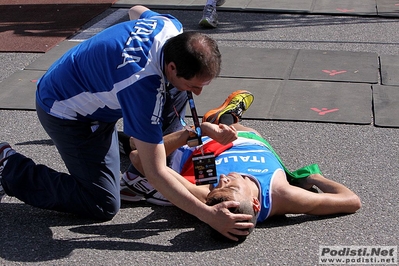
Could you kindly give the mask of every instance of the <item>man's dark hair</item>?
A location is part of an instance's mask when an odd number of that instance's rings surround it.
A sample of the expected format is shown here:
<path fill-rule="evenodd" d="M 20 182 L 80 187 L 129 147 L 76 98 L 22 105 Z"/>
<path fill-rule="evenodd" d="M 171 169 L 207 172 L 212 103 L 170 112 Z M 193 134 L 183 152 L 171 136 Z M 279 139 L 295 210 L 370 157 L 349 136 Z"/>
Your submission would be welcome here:
<path fill-rule="evenodd" d="M 202 78 L 212 79 L 219 75 L 221 66 L 221 55 L 215 40 L 204 34 L 197 32 L 184 32 L 168 40 L 164 46 L 164 59 L 166 64 L 174 62 L 176 66 L 177 76 L 181 77 L 188 80 L 196 76 Z"/>
<path fill-rule="evenodd" d="M 252 202 L 249 200 L 242 200 L 244 201 L 240 201 L 240 203 L 239 207 L 235 208 L 229 208 L 230 212 L 238 214 L 247 214 L 252 215 L 252 219 L 247 221 L 242 221 L 245 222 L 250 222 L 254 224 L 255 227 L 257 220 L 255 211 L 254 211 Z M 228 201 L 232 200 L 231 198 L 224 196 L 220 196 L 216 197 L 210 197 L 206 199 L 206 204 L 210 206 L 211 206 L 215 205 L 224 201 Z M 216 239 L 218 240 L 225 241 L 231 241 L 231 240 L 227 238 L 214 229 L 212 227 L 211 229 L 211 236 Z M 238 242 L 243 242 L 246 238 L 248 236 L 235 235 L 233 235 L 239 239 Z M 252 232 L 254 228 L 251 228 L 247 229 L 242 229 L 247 231 L 250 233 Z"/>

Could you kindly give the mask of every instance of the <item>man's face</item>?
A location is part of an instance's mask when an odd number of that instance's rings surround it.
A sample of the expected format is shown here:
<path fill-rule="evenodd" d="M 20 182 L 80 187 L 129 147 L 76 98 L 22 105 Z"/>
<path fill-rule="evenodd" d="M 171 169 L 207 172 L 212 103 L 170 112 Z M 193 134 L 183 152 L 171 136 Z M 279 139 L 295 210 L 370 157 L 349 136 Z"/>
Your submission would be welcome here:
<path fill-rule="evenodd" d="M 178 90 L 183 91 L 190 91 L 196 95 L 200 95 L 203 87 L 210 84 L 211 80 L 196 78 L 198 77 L 192 77 L 194 78 L 188 80 L 181 77 L 174 76 L 173 80 L 169 80 Z"/>
<path fill-rule="evenodd" d="M 190 91 L 196 95 L 200 95 L 203 87 L 210 84 L 211 80 L 212 79 L 206 78 L 200 78 L 196 76 L 188 80 L 177 76 L 177 73 L 175 65 L 172 61 L 171 63 L 167 64 L 165 68 L 165 73 L 168 80 L 175 87 L 179 90 L 182 91 Z"/>
<path fill-rule="evenodd" d="M 220 180 L 217 186 L 208 194 L 207 198 L 213 197 L 215 196 L 220 197 L 218 196 L 223 196 L 230 200 L 240 201 L 246 199 L 252 199 L 252 192 L 251 188 L 254 184 L 252 180 L 246 176 L 243 176 L 237 173 L 233 172 L 226 175 L 221 174 Z"/>

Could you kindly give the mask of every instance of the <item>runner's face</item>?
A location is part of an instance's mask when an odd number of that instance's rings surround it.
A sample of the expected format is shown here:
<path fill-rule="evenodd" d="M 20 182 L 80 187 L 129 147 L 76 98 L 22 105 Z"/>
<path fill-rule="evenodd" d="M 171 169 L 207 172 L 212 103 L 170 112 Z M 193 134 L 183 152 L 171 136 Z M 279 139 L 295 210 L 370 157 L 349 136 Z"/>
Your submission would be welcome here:
<path fill-rule="evenodd" d="M 254 182 L 246 176 L 243 176 L 237 173 L 233 172 L 226 175 L 222 174 L 219 181 L 218 185 L 209 193 L 207 197 L 223 196 L 231 200 L 239 201 L 245 199 L 251 199 L 251 184 Z"/>

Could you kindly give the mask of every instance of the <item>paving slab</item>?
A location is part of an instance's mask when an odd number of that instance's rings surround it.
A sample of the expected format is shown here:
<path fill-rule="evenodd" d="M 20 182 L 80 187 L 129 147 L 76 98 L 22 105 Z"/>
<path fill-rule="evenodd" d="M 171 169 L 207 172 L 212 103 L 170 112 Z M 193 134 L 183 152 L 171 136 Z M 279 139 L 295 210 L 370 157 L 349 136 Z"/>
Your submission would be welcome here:
<path fill-rule="evenodd" d="M 280 1 L 274 0 L 230 0 L 216 9 L 222 11 L 238 11 L 261 12 L 294 13 L 344 15 L 367 16 L 380 16 L 399 17 L 399 13 L 396 0 L 354 0 L 350 1 L 342 0 L 302 0 L 294 1 L 284 0 Z M 202 10 L 205 4 L 205 0 L 147 0 L 145 5 L 151 8 L 168 9 L 177 9 Z M 143 1 L 133 0 L 118 0 L 113 5 L 114 8 L 129 8 L 135 5 L 143 4 Z"/>
<path fill-rule="evenodd" d="M 257 101 L 247 113 L 245 118 L 268 120 L 266 119 L 364 124 L 370 123 L 371 97 L 370 85 L 362 84 L 350 84 L 345 82 L 377 83 L 377 65 L 370 63 L 376 61 L 376 55 L 372 53 L 353 53 L 349 52 L 297 50 L 255 48 L 221 47 L 222 55 L 224 59 L 224 67 L 220 77 L 214 81 L 199 99 L 199 114 L 203 115 L 206 111 L 219 105 L 223 102 L 225 97 L 233 91 L 240 89 L 246 89 L 255 94 Z M 48 55 L 39 58 L 37 64 L 33 63 L 26 70 L 17 72 L 1 83 L 2 95 L 0 102 L 0 109 L 19 109 L 34 110 L 34 92 L 36 88 L 33 81 L 38 79 L 52 62 L 76 43 L 65 42 Z M 315 81 L 340 81 L 336 84 L 329 82 L 321 83 Z M 215 95 L 220 95 L 222 99 L 216 99 Z M 287 77 L 294 80 L 287 81 Z M 306 81 L 300 82 L 293 79 Z M 338 64 L 343 68 L 337 68 Z"/>
<path fill-rule="evenodd" d="M 195 98 L 198 114 L 201 116 L 209 110 L 221 105 L 224 101 L 227 95 L 236 90 L 246 89 L 255 95 L 255 99 L 251 107 L 245 114 L 245 119 L 303 121 L 322 122 L 357 124 L 370 124 L 372 120 L 372 96 L 371 85 L 365 84 L 299 81 L 283 80 L 257 79 L 218 78 L 211 83 L 206 90 L 203 91 L 200 97 Z M 189 108 L 186 114 L 190 114 Z"/>
<path fill-rule="evenodd" d="M 183 0 L 146 0 L 145 5 L 146 6 L 153 9 L 160 8 L 160 9 L 164 8 L 173 9 L 185 9 L 188 5 L 183 3 Z M 143 1 L 127 0 L 122 0 L 115 2 L 113 5 L 114 8 L 129 8 L 135 5 L 143 5 Z"/>
<path fill-rule="evenodd" d="M 373 94 L 374 116 L 374 122 L 375 126 L 384 127 L 399 127 L 399 86 L 391 86 L 373 85 Z"/>
<path fill-rule="evenodd" d="M 245 118 L 250 119 L 267 119 L 274 102 L 275 95 L 277 94 L 282 82 L 281 80 L 251 79 L 237 78 L 217 78 L 211 82 L 211 84 L 201 93 L 200 97 L 195 97 L 195 99 L 198 115 L 202 116 L 209 110 L 221 105 L 229 94 L 237 90 L 247 90 L 254 94 L 255 98 L 254 102 L 249 110 L 245 114 Z M 188 117 L 191 114 L 188 107 L 187 112 Z"/>
<path fill-rule="evenodd" d="M 243 11 L 245 10 L 247 5 L 252 1 L 250 0 L 229 0 L 222 6 L 218 7 L 218 10 L 229 11 Z M 207 1 L 201 0 L 193 0 L 195 1 L 189 0 L 182 0 L 182 4 L 188 5 L 185 7 L 188 9 L 198 10 L 202 10 L 203 9 L 206 2 Z"/>
<path fill-rule="evenodd" d="M 305 50 L 301 50 L 298 55 L 291 74 L 290 79 L 308 80 L 327 81 L 351 82 L 374 83 L 378 83 L 378 55 L 374 53 L 340 51 Z"/>
<path fill-rule="evenodd" d="M 353 0 L 349 1 L 345 0 L 317 0 L 313 9 L 313 13 L 334 14 L 340 14 L 363 15 L 377 15 L 376 3 L 375 0 Z"/>
<path fill-rule="evenodd" d="M 20 70 L 11 75 L 11 76 L 0 83 L 0 109 L 10 109 L 31 110 L 35 110 L 35 101 L 36 83 L 39 78 L 46 72 L 44 71 Z"/>
<path fill-rule="evenodd" d="M 390 17 L 399 17 L 399 2 L 395 0 L 376 0 L 377 6 L 377 12 L 379 16 Z"/>
<path fill-rule="evenodd" d="M 300 0 L 296 1 L 284 0 L 280 1 L 276 0 L 251 0 L 244 10 L 251 11 L 255 11 L 260 12 L 258 11 L 269 12 L 280 12 L 301 13 L 310 13 L 313 4 L 313 0 Z"/>
<path fill-rule="evenodd" d="M 384 85 L 390 85 L 399 86 L 399 55 L 381 55 L 380 57 L 381 71 L 381 84 Z"/>
<path fill-rule="evenodd" d="M 222 70 L 220 76 L 225 77 L 250 78 L 267 78 L 286 79 L 288 78 L 299 50 L 279 49 L 256 48 L 246 47 L 225 47 L 221 46 L 220 51 L 222 55 Z"/>
<path fill-rule="evenodd" d="M 27 70 L 39 70 L 46 71 L 53 63 L 70 49 L 78 44 L 79 44 L 79 42 L 71 41 L 63 41 L 50 50 L 30 64 L 24 69 Z"/>
<path fill-rule="evenodd" d="M 329 82 L 291 81 L 285 81 L 280 88 L 274 102 L 270 115 L 270 119 L 282 120 L 324 122 L 359 124 L 370 124 L 372 115 L 372 97 L 371 86 L 367 84 L 339 83 Z"/>

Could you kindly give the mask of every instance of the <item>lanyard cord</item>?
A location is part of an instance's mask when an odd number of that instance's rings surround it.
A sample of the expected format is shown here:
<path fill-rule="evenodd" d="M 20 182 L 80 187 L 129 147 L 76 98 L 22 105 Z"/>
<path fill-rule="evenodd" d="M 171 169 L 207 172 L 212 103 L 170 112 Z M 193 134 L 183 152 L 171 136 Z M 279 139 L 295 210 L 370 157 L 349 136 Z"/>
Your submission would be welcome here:
<path fill-rule="evenodd" d="M 194 101 L 193 96 L 191 91 L 187 91 L 187 94 L 191 112 L 197 136 L 198 140 L 198 145 L 200 145 L 202 144 L 202 140 L 201 138 L 202 134 L 198 117 Z"/>

